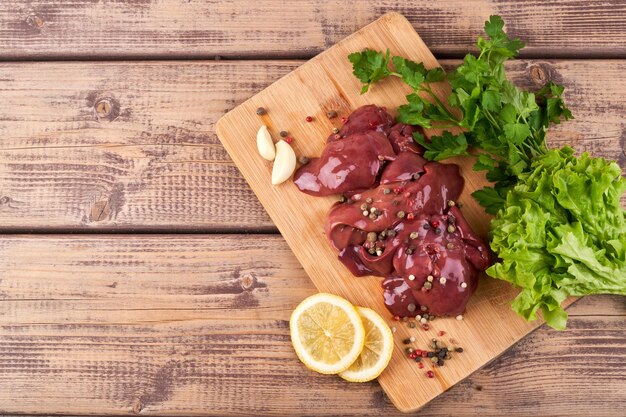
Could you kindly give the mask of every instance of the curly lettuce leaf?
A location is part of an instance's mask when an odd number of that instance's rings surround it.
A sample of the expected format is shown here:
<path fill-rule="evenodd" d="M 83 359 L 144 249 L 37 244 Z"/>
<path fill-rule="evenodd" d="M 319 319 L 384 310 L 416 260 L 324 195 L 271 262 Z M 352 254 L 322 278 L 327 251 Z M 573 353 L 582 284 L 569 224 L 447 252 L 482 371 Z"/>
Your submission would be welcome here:
<path fill-rule="evenodd" d="M 548 324 L 557 329 L 565 328 L 567 315 L 560 305 L 567 297 L 601 293 L 626 295 L 626 212 L 621 208 L 620 197 L 626 189 L 626 180 L 621 177 L 621 170 L 617 164 L 600 158 L 591 158 L 586 153 L 577 159 L 570 148 L 551 151 L 534 161 L 529 172 L 521 176 L 520 181 L 507 195 L 504 205 L 491 224 L 491 247 L 501 260 L 486 271 L 490 276 L 510 282 L 523 289 L 511 305 L 513 309 L 528 320 L 535 319 L 539 309 Z"/>

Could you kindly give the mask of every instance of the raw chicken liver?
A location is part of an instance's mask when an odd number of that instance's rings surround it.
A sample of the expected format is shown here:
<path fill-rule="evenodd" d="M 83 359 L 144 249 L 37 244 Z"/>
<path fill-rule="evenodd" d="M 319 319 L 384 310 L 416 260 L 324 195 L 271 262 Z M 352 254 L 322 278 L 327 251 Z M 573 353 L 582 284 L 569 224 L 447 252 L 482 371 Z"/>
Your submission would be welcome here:
<path fill-rule="evenodd" d="M 412 141 L 412 134 L 420 128 L 400 124 L 392 125 L 393 119 L 385 110 L 372 105 L 358 108 L 349 118 L 339 134 L 331 136 L 321 156 L 298 170 L 294 181 L 303 192 L 314 195 L 344 194 L 350 197 L 343 203 L 338 203 L 330 210 L 325 227 L 330 241 L 339 254 L 339 258 L 355 276 L 376 275 L 385 277 L 383 284 L 385 304 L 393 315 L 404 316 L 415 315 L 424 310 L 435 316 L 462 314 L 469 299 L 477 287 L 479 272 L 488 268 L 490 255 L 488 247 L 474 234 L 455 203 L 462 191 L 464 182 L 456 165 L 425 161 L 421 156 L 422 149 Z"/>

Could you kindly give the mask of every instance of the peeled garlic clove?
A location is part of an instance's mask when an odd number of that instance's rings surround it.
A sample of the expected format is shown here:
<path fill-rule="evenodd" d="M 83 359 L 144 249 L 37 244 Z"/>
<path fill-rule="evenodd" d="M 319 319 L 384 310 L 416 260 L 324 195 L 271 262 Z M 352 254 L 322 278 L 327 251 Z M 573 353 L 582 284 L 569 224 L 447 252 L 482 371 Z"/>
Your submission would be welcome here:
<path fill-rule="evenodd" d="M 272 184 L 276 185 L 280 184 L 290 178 L 294 172 L 296 167 L 296 156 L 291 146 L 283 140 L 276 143 L 276 156 L 273 167 L 272 174 Z"/>
<path fill-rule="evenodd" d="M 260 154 L 264 159 L 271 161 L 275 159 L 276 155 L 276 149 L 272 139 L 266 125 L 262 125 L 257 134 L 257 147 Z"/>

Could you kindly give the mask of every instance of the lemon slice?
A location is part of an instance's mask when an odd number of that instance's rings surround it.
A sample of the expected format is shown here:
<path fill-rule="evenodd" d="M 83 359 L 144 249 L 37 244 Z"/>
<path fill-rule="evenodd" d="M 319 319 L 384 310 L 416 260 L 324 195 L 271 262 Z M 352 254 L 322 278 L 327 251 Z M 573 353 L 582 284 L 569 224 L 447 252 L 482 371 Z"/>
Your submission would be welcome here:
<path fill-rule="evenodd" d="M 293 312 L 290 319 L 290 327 L 292 343 L 299 358 L 309 369 L 325 374 L 336 374 L 347 369 L 357 358 L 363 349 L 365 338 L 365 331 L 360 317 L 354 306 L 346 300 L 335 295 L 324 293 L 319 293 L 302 301 Z"/>
<path fill-rule="evenodd" d="M 357 310 L 361 317 L 366 333 L 364 349 L 354 363 L 346 370 L 338 375 L 349 382 L 364 382 L 372 380 L 378 377 L 387 366 L 391 358 L 393 350 L 393 336 L 389 327 L 381 316 L 371 309 L 357 306 Z"/>

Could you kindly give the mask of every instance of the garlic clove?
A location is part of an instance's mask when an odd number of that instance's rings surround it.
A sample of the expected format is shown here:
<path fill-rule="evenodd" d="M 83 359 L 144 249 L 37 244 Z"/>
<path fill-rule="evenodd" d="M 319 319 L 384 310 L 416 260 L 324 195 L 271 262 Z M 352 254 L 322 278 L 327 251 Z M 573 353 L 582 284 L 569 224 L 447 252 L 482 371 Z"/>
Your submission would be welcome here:
<path fill-rule="evenodd" d="M 296 156 L 294 150 L 288 143 L 283 140 L 276 143 L 276 156 L 273 167 L 272 174 L 272 184 L 277 185 L 282 183 L 291 177 L 295 170 L 296 166 Z"/>
<path fill-rule="evenodd" d="M 257 133 L 257 146 L 259 154 L 265 159 L 271 161 L 275 159 L 276 155 L 276 149 L 270 134 L 268 130 L 266 125 L 262 125 Z"/>

